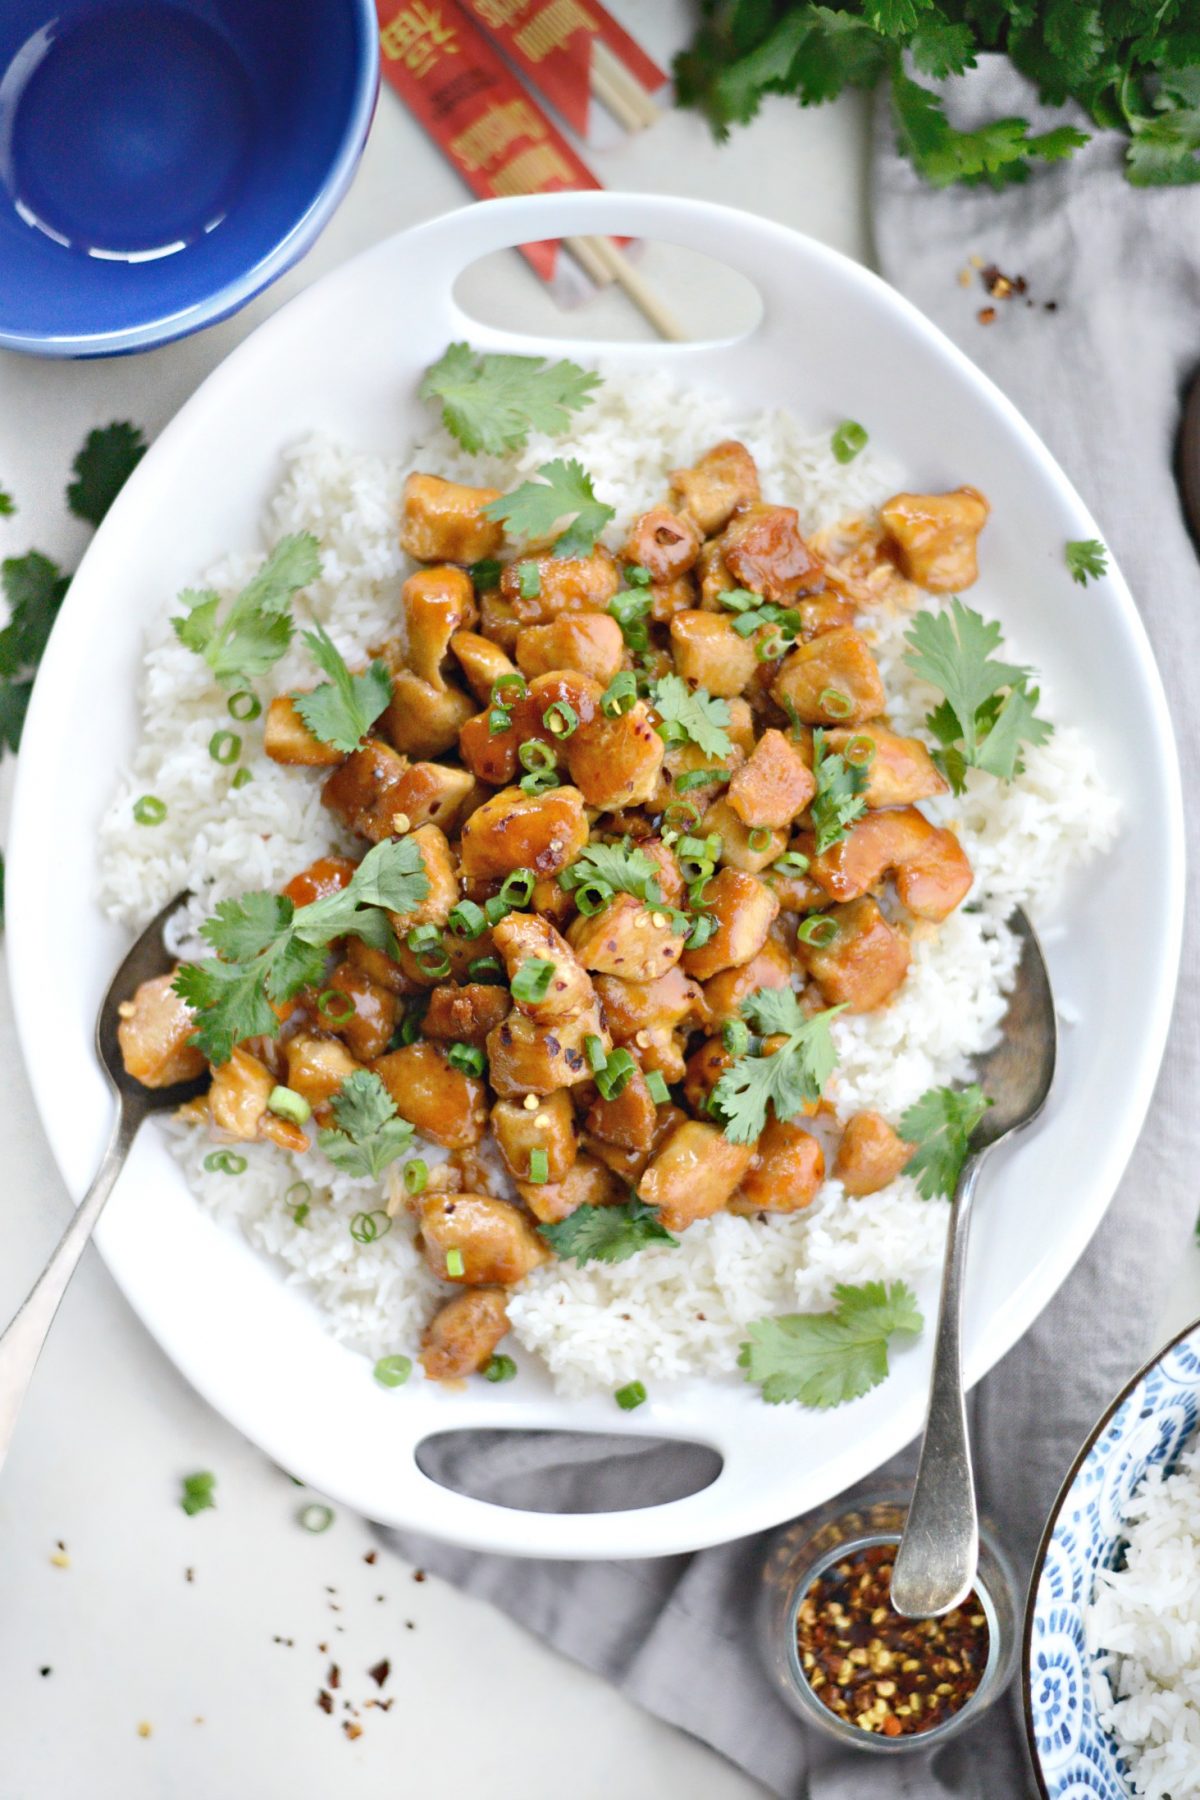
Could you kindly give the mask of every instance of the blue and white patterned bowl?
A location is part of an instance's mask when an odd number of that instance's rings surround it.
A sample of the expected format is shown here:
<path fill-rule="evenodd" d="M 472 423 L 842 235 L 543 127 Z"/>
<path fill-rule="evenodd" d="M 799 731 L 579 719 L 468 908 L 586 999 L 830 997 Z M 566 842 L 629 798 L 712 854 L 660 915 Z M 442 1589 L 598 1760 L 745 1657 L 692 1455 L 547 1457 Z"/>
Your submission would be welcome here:
<path fill-rule="evenodd" d="M 1024 1635 L 1023 1680 L 1026 1724 L 1032 1760 L 1044 1800 L 1134 1800 L 1127 1764 L 1098 1718 L 1107 1700 L 1106 1677 L 1096 1668 L 1085 1639 L 1084 1614 L 1092 1596 L 1097 1570 L 1116 1567 L 1123 1550 L 1128 1503 L 1149 1468 L 1172 1468 L 1194 1434 L 1200 1414 L 1200 1322 L 1177 1336 L 1125 1386 L 1084 1444 L 1055 1502 L 1034 1567 Z"/>

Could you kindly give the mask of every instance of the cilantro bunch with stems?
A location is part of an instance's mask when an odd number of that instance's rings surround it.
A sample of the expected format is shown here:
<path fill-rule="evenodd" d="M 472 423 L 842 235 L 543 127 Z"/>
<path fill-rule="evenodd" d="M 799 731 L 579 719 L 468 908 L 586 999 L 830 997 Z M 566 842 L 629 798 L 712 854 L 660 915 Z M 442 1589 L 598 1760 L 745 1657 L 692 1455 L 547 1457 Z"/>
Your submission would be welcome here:
<path fill-rule="evenodd" d="M 925 724 L 938 743 L 932 757 L 956 793 L 963 792 L 967 768 L 977 768 L 1008 781 L 1023 771 L 1022 747 L 1042 745 L 1052 734 L 1053 726 L 1035 713 L 1040 696 L 1029 668 L 1000 661 L 994 654 L 1001 644 L 1001 627 L 954 598 L 944 612 L 919 612 L 906 634 L 906 664 L 914 674 L 942 691 L 945 699 L 926 716 Z"/>

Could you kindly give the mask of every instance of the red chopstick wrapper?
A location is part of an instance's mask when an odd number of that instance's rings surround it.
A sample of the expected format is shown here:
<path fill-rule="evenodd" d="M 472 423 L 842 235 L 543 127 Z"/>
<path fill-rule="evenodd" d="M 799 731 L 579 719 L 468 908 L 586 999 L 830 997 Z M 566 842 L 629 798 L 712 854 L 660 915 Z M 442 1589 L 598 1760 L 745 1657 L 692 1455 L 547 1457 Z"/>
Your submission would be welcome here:
<path fill-rule="evenodd" d="M 648 96 L 658 95 L 668 84 L 668 76 L 604 8 L 588 0 L 460 0 L 461 5 L 495 40 L 537 90 L 582 138 L 608 144 L 617 134 L 596 106 L 593 88 L 593 64 L 600 44 Z"/>
<path fill-rule="evenodd" d="M 479 198 L 597 188 L 599 182 L 480 32 L 451 0 L 377 0 L 384 77 Z M 557 289 L 566 276 L 570 299 L 593 291 L 555 240 L 519 246 L 536 273 Z"/>

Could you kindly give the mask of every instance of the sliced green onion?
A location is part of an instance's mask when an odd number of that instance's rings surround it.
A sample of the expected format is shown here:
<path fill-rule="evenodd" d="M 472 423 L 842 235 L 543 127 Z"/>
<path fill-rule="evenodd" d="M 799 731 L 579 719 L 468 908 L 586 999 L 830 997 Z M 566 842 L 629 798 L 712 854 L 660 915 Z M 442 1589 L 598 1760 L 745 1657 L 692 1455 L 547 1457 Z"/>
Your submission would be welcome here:
<path fill-rule="evenodd" d="M 758 606 L 761 601 L 761 596 L 748 589 L 732 588 L 719 593 L 718 598 L 721 604 L 729 610 L 739 613 L 743 613 Z"/>
<path fill-rule="evenodd" d="M 635 1060 L 629 1051 L 623 1048 L 613 1049 L 607 1058 L 604 1067 L 595 1071 L 596 1085 L 602 1097 L 607 1101 L 616 1100 L 628 1084 L 637 1066 Z"/>
<path fill-rule="evenodd" d="M 678 774 L 674 780 L 674 787 L 677 794 L 682 794 L 696 788 L 713 784 L 727 784 L 732 777 L 727 769 L 718 767 L 696 769 Z M 699 814 L 694 822 L 699 823 Z"/>
<path fill-rule="evenodd" d="M 698 949 L 708 942 L 717 929 L 717 920 L 710 915 L 701 915 L 695 919 L 690 932 L 685 942 L 685 949 Z"/>
<path fill-rule="evenodd" d="M 487 928 L 486 916 L 482 908 L 470 900 L 460 900 L 451 910 L 447 919 L 448 928 L 458 937 L 471 940 L 475 939 L 482 935 Z"/>
<path fill-rule="evenodd" d="M 582 883 L 576 888 L 574 897 L 577 908 L 585 916 L 593 916 L 603 910 L 613 900 L 613 891 L 609 884 L 596 877 Z"/>
<path fill-rule="evenodd" d="M 818 697 L 818 704 L 831 718 L 842 719 L 849 717 L 855 708 L 851 697 L 842 691 L 827 687 Z"/>
<path fill-rule="evenodd" d="M 834 431 L 831 438 L 831 448 L 836 461 L 840 464 L 848 464 L 861 452 L 868 442 L 868 433 L 862 425 L 852 420 L 844 420 Z"/>
<path fill-rule="evenodd" d="M 724 1024 L 721 1033 L 721 1039 L 726 1052 L 735 1057 L 741 1057 L 748 1051 L 750 1043 L 750 1032 L 746 1023 L 740 1019 L 731 1019 Z"/>
<path fill-rule="evenodd" d="M 454 1042 L 447 1052 L 447 1062 L 453 1068 L 468 1075 L 477 1077 L 483 1074 L 486 1064 L 484 1052 L 476 1046 L 463 1042 Z"/>
<path fill-rule="evenodd" d="M 636 677 L 630 670 L 622 670 L 612 678 L 601 699 L 601 709 L 607 717 L 617 717 L 630 711 L 636 703 L 638 698 Z"/>
<path fill-rule="evenodd" d="M 301 1126 L 307 1122 L 312 1113 L 311 1105 L 303 1096 L 288 1086 L 276 1085 L 272 1089 L 267 1102 L 268 1110 L 277 1116 Z"/>
<path fill-rule="evenodd" d="M 742 638 L 748 638 L 753 636 L 763 622 L 759 611 L 743 613 L 732 621 L 733 631 Z"/>
<path fill-rule="evenodd" d="M 490 1358 L 483 1371 L 485 1379 L 493 1383 L 503 1383 L 514 1379 L 518 1371 L 514 1359 L 507 1355 L 497 1354 Z"/>
<path fill-rule="evenodd" d="M 319 1013 L 333 1025 L 343 1025 L 355 1016 L 356 1010 L 355 1002 L 351 996 L 340 990 L 329 988 L 319 994 L 317 1002 Z"/>
<path fill-rule="evenodd" d="M 410 1358 L 401 1354 L 394 1354 L 379 1359 L 374 1366 L 373 1377 L 383 1387 L 391 1389 L 404 1385 L 408 1380 L 412 1371 L 412 1363 Z"/>
<path fill-rule="evenodd" d="M 617 594 L 609 604 L 608 611 L 619 623 L 626 644 L 634 651 L 643 652 L 649 647 L 649 636 L 645 618 L 651 607 L 650 596 L 645 592 L 628 590 Z"/>
<path fill-rule="evenodd" d="M 312 1503 L 302 1508 L 298 1515 L 298 1522 L 305 1531 L 316 1534 L 326 1531 L 333 1524 L 335 1515 L 332 1508 L 324 1504 Z"/>
<path fill-rule="evenodd" d="M 262 706 L 257 696 L 249 690 L 242 689 L 231 695 L 227 703 L 227 709 L 231 717 L 240 722 L 252 721 L 261 715 Z"/>
<path fill-rule="evenodd" d="M 520 868 L 511 872 L 505 879 L 500 888 L 498 897 L 504 904 L 505 909 L 525 907 L 531 899 L 537 880 L 535 873 L 527 868 Z"/>
<path fill-rule="evenodd" d="M 810 867 L 810 859 L 802 853 L 794 851 L 788 851 L 775 860 L 772 871 L 788 876 L 801 876 L 807 873 Z"/>
<path fill-rule="evenodd" d="M 364 1211 L 354 1215 L 349 1225 L 350 1234 L 357 1242 L 365 1244 L 373 1242 L 388 1232 L 392 1225 L 392 1220 L 386 1212 L 380 1209 L 368 1212 Z"/>
<path fill-rule="evenodd" d="M 236 771 L 231 784 L 233 790 L 239 790 L 253 781 L 254 777 L 249 769 L 243 766 Z"/>
<path fill-rule="evenodd" d="M 656 1070 L 650 1070 L 645 1076 L 647 1088 L 656 1105 L 667 1104 L 670 1099 L 669 1089 L 665 1079 L 661 1072 Z"/>
<path fill-rule="evenodd" d="M 723 846 L 723 841 L 719 833 L 713 832 L 702 838 L 693 835 L 683 837 L 678 845 L 677 854 L 712 859 L 719 859 Z"/>
<path fill-rule="evenodd" d="M 772 841 L 772 833 L 767 827 L 755 827 L 748 832 L 748 846 L 753 853 L 760 854 L 770 849 Z"/>
<path fill-rule="evenodd" d="M 625 578 L 630 587 L 646 587 L 652 584 L 652 576 L 650 571 L 642 565 L 628 565 L 625 570 Z"/>
<path fill-rule="evenodd" d="M 519 592 L 522 598 L 527 599 L 538 597 L 541 593 L 541 575 L 537 562 L 526 560 L 517 565 L 516 573 Z"/>
<path fill-rule="evenodd" d="M 402 1045 L 411 1045 L 420 1037 L 423 1019 L 428 1006 L 428 999 L 424 995 L 409 1001 L 405 1009 L 404 1016 L 398 1034 Z"/>
<path fill-rule="evenodd" d="M 518 746 L 518 760 L 523 768 L 531 772 L 553 771 L 555 767 L 555 755 L 550 746 L 540 739 L 526 739 Z"/>
<path fill-rule="evenodd" d="M 502 564 L 494 559 L 484 558 L 470 566 L 468 572 L 477 590 L 487 590 L 497 587 L 502 571 Z"/>
<path fill-rule="evenodd" d="M 631 1411 L 635 1409 L 645 1402 L 647 1398 L 647 1391 L 643 1383 L 639 1380 L 634 1380 L 614 1392 L 614 1398 L 617 1404 L 622 1410 Z"/>
<path fill-rule="evenodd" d="M 555 968 L 554 962 L 548 959 L 530 958 L 521 965 L 511 983 L 511 991 L 514 999 L 528 1003 L 541 1001 L 548 992 Z"/>
<path fill-rule="evenodd" d="M 429 1172 L 427 1163 L 422 1159 L 416 1158 L 406 1163 L 403 1170 L 403 1184 L 407 1194 L 416 1195 L 423 1191 L 427 1185 Z"/>
<path fill-rule="evenodd" d="M 447 1275 L 453 1278 L 461 1278 L 466 1270 L 461 1250 L 457 1248 L 451 1248 L 445 1252 L 445 1268 Z"/>
<path fill-rule="evenodd" d="M 787 642 L 781 633 L 777 630 L 770 633 L 755 644 L 755 659 L 762 663 L 784 655 L 787 649 Z"/>
<path fill-rule="evenodd" d="M 512 908 L 501 896 L 497 895 L 487 899 L 484 904 L 484 909 L 488 924 L 493 926 L 503 919 Z"/>
<path fill-rule="evenodd" d="M 311 1202 L 313 1190 L 309 1182 L 302 1180 L 291 1184 L 284 1194 L 284 1204 L 290 1208 Z"/>
<path fill-rule="evenodd" d="M 842 753 L 845 761 L 853 766 L 862 768 L 869 767 L 876 755 L 876 743 L 867 735 L 857 735 L 848 741 Z"/>
<path fill-rule="evenodd" d="M 241 753 L 242 741 L 241 736 L 226 729 L 213 733 L 208 746 L 210 757 L 222 766 L 228 766 L 237 761 Z"/>
<path fill-rule="evenodd" d="M 584 1050 L 589 1066 L 594 1074 L 605 1068 L 607 1057 L 602 1040 L 598 1035 L 590 1034 L 584 1038 Z"/>
<path fill-rule="evenodd" d="M 505 979 L 504 969 L 499 959 L 493 955 L 474 959 L 468 963 L 467 972 L 472 981 L 488 985 L 502 985 Z"/>
<path fill-rule="evenodd" d="M 543 726 L 555 736 L 562 739 L 568 738 L 573 735 L 579 724 L 579 715 L 568 701 L 556 701 L 543 714 Z"/>
<path fill-rule="evenodd" d="M 518 699 L 523 698 L 527 691 L 527 684 L 524 676 L 518 672 L 511 670 L 493 681 L 490 693 L 491 704 L 501 706 L 510 706 Z"/>
<path fill-rule="evenodd" d="M 494 737 L 502 734 L 512 727 L 512 714 L 507 708 L 493 706 L 488 710 L 487 717 L 489 735 Z"/>
<path fill-rule="evenodd" d="M 809 945 L 819 948 L 827 947 L 839 934 L 839 925 L 829 914 L 818 914 L 805 919 L 797 928 L 797 939 Z"/>
<path fill-rule="evenodd" d="M 557 788 L 560 784 L 559 774 L 553 769 L 538 769 L 522 777 L 518 785 L 523 792 L 534 797 Z"/>
<path fill-rule="evenodd" d="M 438 928 L 431 923 L 411 928 L 405 941 L 415 958 L 422 973 L 433 978 L 440 978 L 449 973 L 452 965 Z"/>
<path fill-rule="evenodd" d="M 168 817 L 168 807 L 158 796 L 148 794 L 140 797 L 135 801 L 132 811 L 135 822 L 144 826 L 154 826 L 163 822 Z"/>
<path fill-rule="evenodd" d="M 528 1179 L 531 1184 L 545 1184 L 548 1180 L 548 1155 L 544 1149 L 537 1148 L 532 1150 L 530 1154 Z"/>
<path fill-rule="evenodd" d="M 203 1166 L 208 1173 L 218 1172 L 232 1176 L 238 1176 L 245 1172 L 248 1165 L 247 1159 L 239 1153 L 226 1150 L 209 1153 L 204 1159 Z"/>

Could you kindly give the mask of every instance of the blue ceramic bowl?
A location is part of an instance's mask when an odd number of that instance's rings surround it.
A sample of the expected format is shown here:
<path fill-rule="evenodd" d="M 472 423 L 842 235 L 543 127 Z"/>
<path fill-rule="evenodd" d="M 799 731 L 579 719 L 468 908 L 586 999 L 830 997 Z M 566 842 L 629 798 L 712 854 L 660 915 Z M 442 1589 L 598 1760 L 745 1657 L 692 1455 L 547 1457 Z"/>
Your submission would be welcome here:
<path fill-rule="evenodd" d="M 1080 1452 L 1055 1504 L 1034 1567 L 1025 1626 L 1023 1676 L 1026 1724 L 1030 1749 L 1043 1800 L 1134 1800 L 1126 1765 L 1113 1740 L 1102 1730 L 1097 1713 L 1107 1701 L 1106 1677 L 1095 1667 L 1085 1639 L 1084 1612 L 1092 1596 L 1097 1569 L 1116 1567 L 1124 1547 L 1124 1525 L 1129 1501 L 1149 1468 L 1164 1466 L 1169 1473 L 1194 1436 L 1200 1416 L 1200 1323 L 1188 1327 L 1135 1376 L 1101 1419 Z"/>
<path fill-rule="evenodd" d="M 51 356 L 94 356 L 142 350 L 194 331 L 234 312 L 287 269 L 311 246 L 345 194 L 367 136 L 378 86 L 378 28 L 374 0 L 0 0 L 0 346 Z"/>

